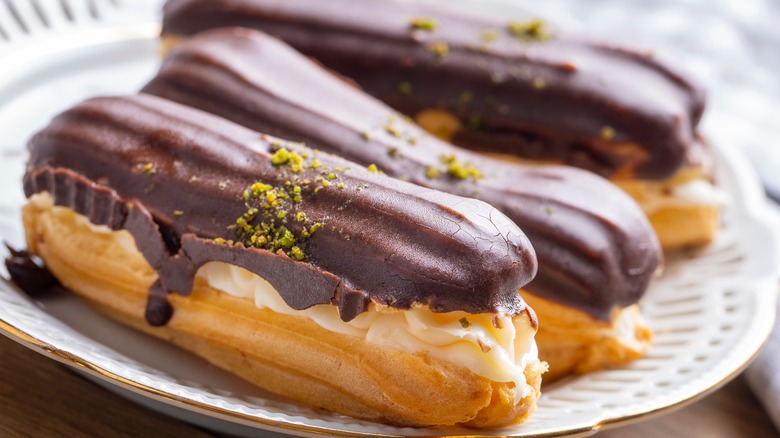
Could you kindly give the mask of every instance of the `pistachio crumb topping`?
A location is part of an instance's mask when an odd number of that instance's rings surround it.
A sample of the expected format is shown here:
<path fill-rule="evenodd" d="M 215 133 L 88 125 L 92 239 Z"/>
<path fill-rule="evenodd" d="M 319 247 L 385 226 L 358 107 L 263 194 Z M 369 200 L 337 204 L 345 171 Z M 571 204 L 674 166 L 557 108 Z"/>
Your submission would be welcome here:
<path fill-rule="evenodd" d="M 302 250 L 297 246 L 293 246 L 290 251 L 290 256 L 292 256 L 295 260 L 299 261 L 303 260 L 305 256 Z"/>
<path fill-rule="evenodd" d="M 281 146 L 272 156 L 271 159 L 272 164 L 277 167 L 288 165 L 292 171 L 296 173 L 300 172 L 305 169 L 304 159 L 298 152 L 289 150 Z"/>
<path fill-rule="evenodd" d="M 488 29 L 483 31 L 480 33 L 480 40 L 485 43 L 489 43 L 494 41 L 497 40 L 498 36 L 498 32 L 496 30 L 492 29 Z"/>
<path fill-rule="evenodd" d="M 376 164 L 370 164 L 367 168 L 368 171 L 372 173 L 378 173 L 379 171 L 378 166 L 377 168 Z"/>
<path fill-rule="evenodd" d="M 396 127 L 391 124 L 391 122 L 387 122 L 383 127 L 386 132 L 392 136 L 396 138 L 401 138 L 401 133 Z"/>
<path fill-rule="evenodd" d="M 522 42 L 526 43 L 537 42 L 545 42 L 551 39 L 552 35 L 547 28 L 546 24 L 540 19 L 534 19 L 527 21 L 510 21 L 507 25 L 507 29 L 511 35 L 512 35 Z"/>
<path fill-rule="evenodd" d="M 540 90 L 545 88 L 546 87 L 546 83 L 544 79 L 540 77 L 537 77 L 532 80 L 532 85 L 534 89 Z"/>
<path fill-rule="evenodd" d="M 547 206 L 546 205 L 545 210 L 548 215 L 552 215 L 554 211 L 554 208 L 551 206 Z"/>
<path fill-rule="evenodd" d="M 362 133 L 361 134 L 362 138 L 367 141 L 371 139 L 371 134 L 367 131 Z"/>
<path fill-rule="evenodd" d="M 450 177 L 455 179 L 464 180 L 470 178 L 475 179 L 479 179 L 484 176 L 482 172 L 472 164 L 460 162 L 454 154 L 450 155 L 443 155 L 439 157 L 440 159 L 441 167 L 432 166 L 426 167 L 425 176 L 430 179 L 435 179 L 440 177 L 445 174 Z"/>
<path fill-rule="evenodd" d="M 184 211 L 180 210 L 174 210 L 173 213 L 174 216 L 183 216 L 185 214 Z"/>
<path fill-rule="evenodd" d="M 459 107 L 464 108 L 468 106 L 473 100 L 473 94 L 470 90 L 465 90 L 458 96 L 458 100 L 457 103 Z"/>
<path fill-rule="evenodd" d="M 438 57 L 443 59 L 449 52 L 449 47 L 447 43 L 443 41 L 439 41 L 437 42 L 433 42 L 428 44 L 428 49 Z"/>
<path fill-rule="evenodd" d="M 467 122 L 467 127 L 472 130 L 477 130 L 480 128 L 482 121 L 481 117 L 479 113 L 472 113 L 469 118 Z"/>
<path fill-rule="evenodd" d="M 409 82 L 403 81 L 405 82 L 400 82 L 398 86 L 398 92 L 403 96 L 407 96 L 411 94 L 412 92 L 412 86 Z"/>
<path fill-rule="evenodd" d="M 322 189 L 329 186 L 328 180 L 334 180 L 338 178 L 337 172 L 342 172 L 341 167 L 336 167 L 332 173 L 329 169 L 323 169 L 322 163 L 315 159 L 308 162 L 309 153 L 301 153 L 281 147 L 271 155 L 271 162 L 275 167 L 284 168 L 292 173 L 281 172 L 287 179 L 277 184 L 258 181 L 251 184 L 243 193 L 246 211 L 229 229 L 234 231 L 238 238 L 235 242 L 223 239 L 215 239 L 215 243 L 221 243 L 262 249 L 300 261 L 305 259 L 306 240 L 324 226 L 321 222 L 312 222 L 304 211 L 297 210 L 304 199 L 305 193 L 317 193 Z M 304 179 L 296 174 L 307 169 L 321 169 L 321 175 L 313 180 L 319 185 L 310 192 L 303 190 L 314 183 L 309 178 Z"/>
<path fill-rule="evenodd" d="M 438 23 L 434 19 L 426 17 L 412 17 L 409 22 L 411 27 L 415 29 L 419 29 L 429 31 L 434 31 L 438 27 Z"/>
<path fill-rule="evenodd" d="M 608 126 L 605 126 L 601 128 L 600 135 L 601 139 L 605 141 L 609 141 L 613 139 L 615 136 L 615 131 L 612 127 Z"/>
<path fill-rule="evenodd" d="M 471 324 L 469 320 L 465 317 L 459 319 L 459 322 L 463 328 L 468 328 Z"/>
<path fill-rule="evenodd" d="M 144 164 L 142 168 L 144 174 L 149 175 L 156 173 L 156 169 L 154 167 L 154 163 L 149 162 L 149 163 Z"/>

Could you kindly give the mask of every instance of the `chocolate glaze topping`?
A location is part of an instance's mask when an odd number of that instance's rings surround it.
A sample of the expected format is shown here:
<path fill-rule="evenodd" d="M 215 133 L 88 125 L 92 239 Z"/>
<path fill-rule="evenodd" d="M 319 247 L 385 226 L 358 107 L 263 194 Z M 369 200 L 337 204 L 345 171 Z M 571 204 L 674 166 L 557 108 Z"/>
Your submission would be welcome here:
<path fill-rule="evenodd" d="M 221 261 L 244 267 L 269 281 L 294 310 L 327 303 L 338 306 L 342 320 L 350 320 L 365 310 L 370 302 L 405 310 L 422 304 L 435 312 L 464 311 L 471 313 L 500 312 L 515 315 L 528 309 L 516 291 L 535 275 L 536 263 L 533 250 L 523 232 L 504 215 L 483 202 L 426 189 L 371 172 L 346 160 L 257 133 L 223 119 L 152 96 L 142 95 L 131 97 L 110 97 L 91 99 L 61 114 L 29 142 L 30 157 L 24 182 L 26 196 L 48 191 L 57 203 L 88 217 L 92 223 L 130 231 L 138 248 L 160 276 L 151 291 L 146 317 L 154 325 L 165 324 L 173 312 L 166 300 L 168 292 L 190 293 L 197 268 L 210 261 Z M 300 186 L 299 203 L 288 202 L 271 221 L 289 228 L 295 236 L 301 236 L 306 227 L 296 219 L 301 213 L 322 227 L 300 244 L 305 254 L 300 260 L 287 254 L 222 241 L 241 237 L 231 226 L 247 212 L 245 191 L 258 181 L 279 188 L 291 181 Z M 297 169 L 276 163 L 280 150 L 299 153 L 322 165 Z M 324 188 L 323 171 L 333 173 L 333 183 Z"/>
<path fill-rule="evenodd" d="M 652 55 L 610 45 L 591 42 L 556 31 L 542 41 L 516 37 L 508 21 L 479 18 L 410 1 L 388 0 L 169 0 L 165 7 L 163 35 L 189 35 L 214 27 L 239 26 L 258 29 L 279 37 L 303 53 L 316 58 L 326 66 L 356 81 L 363 89 L 403 113 L 413 115 L 426 108 L 442 108 L 457 116 L 465 127 L 454 134 L 453 141 L 473 149 L 510 153 L 533 159 L 555 160 L 586 168 L 608 176 L 665 179 L 698 154 L 689 149 L 701 149 L 694 132 L 703 111 L 705 99 L 701 88 Z"/>
<path fill-rule="evenodd" d="M 254 129 L 306 142 L 311 146 L 365 165 L 374 164 L 389 175 L 431 188 L 486 201 L 508 216 L 525 231 L 536 249 L 539 262 L 539 274 L 525 289 L 542 297 L 583 310 L 597 318 L 608 319 L 613 309 L 635 303 L 642 296 L 661 261 L 659 244 L 644 214 L 628 196 L 604 179 L 585 171 L 563 166 L 524 166 L 493 159 L 455 147 L 428 134 L 385 105 L 340 80 L 275 38 L 248 29 L 221 29 L 203 33 L 175 47 L 170 53 L 157 76 L 144 88 L 144 92 L 158 95 L 220 115 Z"/>

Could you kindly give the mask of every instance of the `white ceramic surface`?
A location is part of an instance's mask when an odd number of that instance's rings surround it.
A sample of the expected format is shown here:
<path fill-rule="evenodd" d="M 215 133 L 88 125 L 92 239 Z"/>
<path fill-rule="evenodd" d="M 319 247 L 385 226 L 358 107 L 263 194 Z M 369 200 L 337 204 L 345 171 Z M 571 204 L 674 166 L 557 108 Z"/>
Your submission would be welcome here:
<path fill-rule="evenodd" d="M 753 173 L 739 153 L 731 148 L 718 151 L 718 180 L 732 200 L 724 212 L 724 229 L 710 248 L 671 259 L 663 276 L 655 282 L 642 305 L 657 342 L 646 357 L 625 368 L 571 378 L 546 388 L 537 412 L 527 424 L 493 433 L 520 436 L 552 436 L 594 433 L 595 429 L 637 420 L 690 401 L 731 378 L 745 366 L 769 334 L 774 318 L 779 261 L 777 235 L 771 226 L 761 190 Z M 398 428 L 368 423 L 296 406 L 255 388 L 176 348 L 132 331 L 101 316 L 65 291 L 32 300 L 6 282 L 0 282 L 0 327 L 9 336 L 50 357 L 80 369 L 107 386 L 172 415 L 214 429 L 247 436 L 263 430 L 311 436 L 319 432 L 376 435 L 431 435 L 444 431 Z M 132 93 L 151 77 L 157 67 L 156 25 L 127 24 L 115 10 L 125 9 L 139 21 L 155 18 L 153 7 L 134 2 L 133 6 L 95 1 L 104 10 L 97 16 L 88 13 L 77 20 L 62 19 L 62 28 L 42 27 L 36 32 L 13 32 L 10 44 L 0 44 L 0 238 L 19 246 L 23 241 L 19 219 L 25 141 L 59 111 L 84 98 L 99 94 Z M 0 26 L 7 35 L 11 26 L 0 11 Z M 466 430 L 447 430 L 452 434 L 474 433 Z M 472 0 L 458 2 L 473 7 Z"/>

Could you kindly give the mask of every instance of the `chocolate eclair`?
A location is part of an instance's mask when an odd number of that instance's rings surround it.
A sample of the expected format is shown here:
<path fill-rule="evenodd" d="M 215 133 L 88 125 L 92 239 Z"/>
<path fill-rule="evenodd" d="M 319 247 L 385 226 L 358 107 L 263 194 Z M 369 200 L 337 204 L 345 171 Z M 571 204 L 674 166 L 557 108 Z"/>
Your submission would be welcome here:
<path fill-rule="evenodd" d="M 604 179 L 583 170 L 561 166 L 528 166 L 498 160 L 455 147 L 429 134 L 397 112 L 339 79 L 279 40 L 252 30 L 234 28 L 209 31 L 193 37 L 171 50 L 158 74 L 142 91 L 217 114 L 256 130 L 306 142 L 309 146 L 338 155 L 394 177 L 427 187 L 487 201 L 525 230 L 538 255 L 539 270 L 536 278 L 524 288 L 524 296 L 539 313 L 541 324 L 538 338 L 542 358 L 548 362 L 554 377 L 574 371 L 585 371 L 621 364 L 642 354 L 649 343 L 649 334 L 633 306 L 641 299 L 662 259 L 658 242 L 645 216 L 631 198 Z M 630 327 L 618 333 L 615 327 Z"/>
<path fill-rule="evenodd" d="M 163 36 L 171 44 L 181 37 L 214 27 L 239 26 L 261 30 L 276 36 L 335 71 L 355 81 L 362 89 L 399 111 L 414 118 L 422 127 L 456 144 L 486 153 L 531 162 L 556 162 L 586 168 L 613 180 L 641 204 L 657 231 L 665 249 L 707 243 L 717 232 L 720 197 L 711 180 L 711 152 L 695 130 L 706 106 L 703 89 L 680 72 L 650 54 L 571 36 L 540 21 L 504 21 L 461 14 L 444 8 L 398 0 L 333 0 L 325 5 L 317 0 L 169 0 L 164 9 Z"/>
<path fill-rule="evenodd" d="M 491 428 L 524 420 L 534 409 L 544 365 L 538 360 L 534 339 L 537 323 L 533 312 L 515 292 L 532 278 L 537 268 L 533 250 L 523 232 L 504 215 L 483 202 L 443 193 L 395 180 L 334 156 L 261 134 L 200 111 L 148 95 L 129 97 L 105 97 L 88 100 L 62 113 L 31 139 L 24 186 L 29 202 L 22 211 L 30 253 L 40 256 L 54 276 L 64 285 L 120 321 L 181 346 L 266 389 L 313 406 L 365 419 L 410 426 L 466 425 Z"/>

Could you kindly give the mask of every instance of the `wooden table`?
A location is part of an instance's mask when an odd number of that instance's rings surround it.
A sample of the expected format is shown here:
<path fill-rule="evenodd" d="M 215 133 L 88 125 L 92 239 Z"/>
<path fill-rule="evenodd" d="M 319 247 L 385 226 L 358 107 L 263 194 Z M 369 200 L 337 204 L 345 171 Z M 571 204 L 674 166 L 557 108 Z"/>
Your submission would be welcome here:
<path fill-rule="evenodd" d="M 69 371 L 64 367 L 0 335 L 0 437 L 171 437 L 216 438 L 215 434 L 198 429 L 138 406 L 98 387 Z M 764 438 L 777 437 L 778 433 L 742 378 L 738 378 L 706 398 L 678 411 L 634 425 L 603 432 L 597 436 L 605 438 L 634 437 L 638 438 L 697 437 L 717 438 L 736 437 Z"/>

